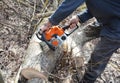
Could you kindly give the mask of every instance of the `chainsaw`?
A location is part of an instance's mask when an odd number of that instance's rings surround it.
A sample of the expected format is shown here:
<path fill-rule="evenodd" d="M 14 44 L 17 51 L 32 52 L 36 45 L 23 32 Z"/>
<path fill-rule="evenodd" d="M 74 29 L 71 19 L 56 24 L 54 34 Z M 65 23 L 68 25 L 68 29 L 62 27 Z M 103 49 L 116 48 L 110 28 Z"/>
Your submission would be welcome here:
<path fill-rule="evenodd" d="M 70 25 L 66 26 L 63 27 L 63 28 L 59 26 L 52 26 L 50 29 L 46 30 L 41 34 L 40 32 L 36 33 L 37 38 L 45 42 L 48 46 L 48 47 L 54 51 L 55 51 L 55 48 L 61 45 L 62 45 L 62 43 L 66 40 L 68 36 L 74 32 L 74 31 L 78 29 L 78 25 L 76 25 L 76 28 L 69 33 L 67 33 L 64 31 L 70 27 Z"/>

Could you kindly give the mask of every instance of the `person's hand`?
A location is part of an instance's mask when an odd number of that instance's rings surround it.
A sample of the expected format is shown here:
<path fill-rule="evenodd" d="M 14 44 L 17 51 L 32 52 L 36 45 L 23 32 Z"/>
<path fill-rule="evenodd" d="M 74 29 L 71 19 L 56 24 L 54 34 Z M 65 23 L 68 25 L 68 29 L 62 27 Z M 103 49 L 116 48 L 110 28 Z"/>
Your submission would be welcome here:
<path fill-rule="evenodd" d="M 75 16 L 74 16 L 71 18 L 69 23 L 70 27 L 71 28 L 77 27 L 76 26 L 78 23 L 80 19 L 79 19 L 77 15 Z"/>
<path fill-rule="evenodd" d="M 49 29 L 49 27 L 50 29 L 52 25 L 49 21 L 46 23 L 42 26 L 41 25 L 40 32 L 44 32 L 44 31 Z"/>

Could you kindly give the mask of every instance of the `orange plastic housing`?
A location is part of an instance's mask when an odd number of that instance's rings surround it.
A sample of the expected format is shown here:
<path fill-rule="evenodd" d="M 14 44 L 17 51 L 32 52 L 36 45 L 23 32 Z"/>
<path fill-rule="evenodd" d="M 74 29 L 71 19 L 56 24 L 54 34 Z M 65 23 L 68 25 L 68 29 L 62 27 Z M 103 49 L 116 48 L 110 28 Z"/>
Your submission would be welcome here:
<path fill-rule="evenodd" d="M 53 27 L 46 31 L 45 32 L 45 36 L 46 40 L 50 40 L 53 36 L 54 34 L 58 34 L 56 35 L 60 36 L 64 34 L 64 30 L 58 26 L 53 26 Z"/>
<path fill-rule="evenodd" d="M 59 45 L 59 41 L 57 40 L 55 40 L 51 42 L 53 44 L 51 45 L 58 46 Z"/>

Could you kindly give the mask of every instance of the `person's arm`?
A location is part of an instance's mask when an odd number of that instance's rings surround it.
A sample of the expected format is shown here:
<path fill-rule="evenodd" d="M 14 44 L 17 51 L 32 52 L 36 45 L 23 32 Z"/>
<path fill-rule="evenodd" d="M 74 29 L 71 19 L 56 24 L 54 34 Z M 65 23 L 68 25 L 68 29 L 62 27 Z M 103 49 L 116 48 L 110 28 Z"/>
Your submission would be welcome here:
<path fill-rule="evenodd" d="M 79 19 L 80 23 L 83 23 L 88 20 L 94 17 L 92 15 L 89 11 L 90 10 L 86 10 L 81 13 L 77 15 Z"/>
<path fill-rule="evenodd" d="M 50 23 L 53 25 L 57 25 L 64 19 L 68 16 L 75 10 L 76 10 L 76 8 L 80 6 L 85 0 L 64 0 L 64 1 L 58 8 L 55 12 L 54 15 L 53 13 L 49 19 Z"/>

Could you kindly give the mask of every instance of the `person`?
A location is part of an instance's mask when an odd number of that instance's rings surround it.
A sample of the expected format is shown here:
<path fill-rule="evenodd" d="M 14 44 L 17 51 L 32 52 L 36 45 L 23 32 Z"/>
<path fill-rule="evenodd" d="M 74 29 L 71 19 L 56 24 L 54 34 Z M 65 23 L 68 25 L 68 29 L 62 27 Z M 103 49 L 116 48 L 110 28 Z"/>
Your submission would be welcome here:
<path fill-rule="evenodd" d="M 104 70 L 110 58 L 115 51 L 119 48 L 120 48 L 120 0 L 64 0 L 62 3 L 55 12 L 56 13 L 53 13 L 45 24 L 42 28 L 41 30 L 43 31 L 49 28 L 54 25 L 57 25 L 74 11 L 81 5 L 85 2 L 87 7 L 86 11 L 84 11 L 84 12 L 74 16 L 70 19 L 70 27 L 74 27 L 78 22 L 83 23 L 88 20 L 94 17 L 95 17 L 100 24 L 102 29 L 100 33 L 100 37 L 101 39 L 96 46 L 92 54 L 91 53 L 91 58 L 88 63 L 87 69 L 82 79 L 79 83 L 94 83 L 96 80 L 101 74 Z"/>

